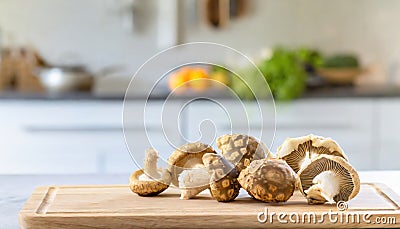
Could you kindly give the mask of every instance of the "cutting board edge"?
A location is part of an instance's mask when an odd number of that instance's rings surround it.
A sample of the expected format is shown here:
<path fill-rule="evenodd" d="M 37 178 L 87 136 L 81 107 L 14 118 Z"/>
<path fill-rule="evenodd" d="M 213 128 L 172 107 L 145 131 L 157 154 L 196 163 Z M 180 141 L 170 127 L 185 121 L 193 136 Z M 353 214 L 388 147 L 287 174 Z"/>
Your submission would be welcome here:
<path fill-rule="evenodd" d="M 96 220 L 89 223 L 85 220 L 86 216 L 63 217 L 59 215 L 40 217 L 35 216 L 35 214 L 28 214 L 26 215 L 20 216 L 24 223 L 20 224 L 21 228 L 26 229 L 57 228 L 61 229 L 66 228 L 136 228 L 140 228 L 147 224 L 151 228 L 161 228 L 159 222 L 166 222 L 169 226 L 172 220 L 174 223 L 174 228 L 231 228 L 265 228 L 272 224 L 274 228 L 327 228 L 338 227 L 339 224 L 330 223 L 318 224 L 294 224 L 296 223 L 285 224 L 277 223 L 275 219 L 274 224 L 264 223 L 258 222 L 255 215 L 245 214 L 247 215 L 242 215 L 239 221 L 230 215 L 223 215 L 213 216 L 213 222 L 208 222 L 209 215 L 196 215 L 196 219 L 190 215 L 185 215 L 186 220 L 182 220 L 183 216 L 168 216 L 162 215 L 152 219 L 148 217 L 144 219 L 141 215 L 129 216 L 125 215 L 121 217 L 109 214 L 97 217 Z M 384 224 L 386 225 L 348 223 L 350 224 L 340 224 L 341 228 L 398 228 L 400 224 Z M 398 213 L 392 212 L 381 212 L 378 214 L 374 214 L 374 217 L 392 216 L 396 216 L 396 220 L 399 220 Z M 202 221 L 201 225 L 197 224 Z M 83 224 L 79 223 L 81 222 L 86 222 Z"/>

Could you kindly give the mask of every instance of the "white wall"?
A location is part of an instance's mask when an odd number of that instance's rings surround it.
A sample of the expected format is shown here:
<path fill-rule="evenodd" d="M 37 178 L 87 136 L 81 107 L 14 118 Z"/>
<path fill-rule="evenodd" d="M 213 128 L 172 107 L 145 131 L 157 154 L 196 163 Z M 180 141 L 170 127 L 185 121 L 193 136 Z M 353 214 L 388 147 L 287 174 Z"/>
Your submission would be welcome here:
<path fill-rule="evenodd" d="M 156 1 L 151 0 L 137 2 L 143 10 L 142 14 L 146 22 L 139 31 L 124 29 L 122 22 L 127 9 L 122 6 L 130 1 L 102 0 L 34 0 L 30 1 L 22 0 L 1 0 L 0 5 L 0 29 L 3 35 L 4 42 L 18 44 L 27 44 L 36 47 L 44 57 L 50 61 L 59 62 L 69 58 L 84 62 L 93 68 L 114 64 L 125 64 L 134 70 L 143 62 L 157 51 L 156 36 L 156 10 Z"/>
<path fill-rule="evenodd" d="M 279 44 L 295 46 L 300 45 L 314 46 L 328 53 L 343 51 L 352 51 L 360 54 L 364 63 L 381 62 L 386 69 L 389 63 L 393 61 L 395 53 L 400 53 L 400 1 L 388 0 L 338 0 L 334 1 L 324 0 L 256 0 L 251 2 L 251 10 L 249 15 L 241 20 L 232 22 L 228 27 L 218 31 L 207 27 L 203 24 L 194 22 L 192 14 L 195 10 L 187 11 L 187 18 L 192 20 L 186 20 L 184 41 L 213 41 L 229 45 L 251 55 L 256 55 L 261 47 L 269 47 Z M 141 4 L 142 13 L 139 17 L 146 21 L 143 26 L 144 30 L 131 32 L 124 30 L 121 24 L 123 13 L 118 9 L 120 5 L 130 1 L 126 0 L 12 0 L 0 0 L 0 28 L 4 34 L 12 34 L 15 43 L 24 44 L 31 44 L 39 49 L 46 58 L 53 61 L 61 60 L 66 57 L 71 56 L 88 64 L 94 68 L 117 63 L 128 65 L 132 72 L 148 58 L 158 51 L 157 40 L 157 0 L 136 0 L 136 4 Z M 192 4 L 197 0 L 189 0 L 185 4 Z"/>
<path fill-rule="evenodd" d="M 292 46 L 305 45 L 319 48 L 328 53 L 347 51 L 359 53 L 365 63 L 381 61 L 386 63 L 392 59 L 394 54 L 400 52 L 400 1 L 386 0 L 377 1 L 373 0 L 337 0 L 333 1 L 327 0 L 258 0 L 250 2 L 251 6 L 250 15 L 243 19 L 231 23 L 228 27 L 218 31 L 206 26 L 187 27 L 186 41 L 207 40 L 223 43 L 247 52 L 251 55 L 256 55 L 260 47 L 268 47 L 278 45 L 287 45 Z"/>

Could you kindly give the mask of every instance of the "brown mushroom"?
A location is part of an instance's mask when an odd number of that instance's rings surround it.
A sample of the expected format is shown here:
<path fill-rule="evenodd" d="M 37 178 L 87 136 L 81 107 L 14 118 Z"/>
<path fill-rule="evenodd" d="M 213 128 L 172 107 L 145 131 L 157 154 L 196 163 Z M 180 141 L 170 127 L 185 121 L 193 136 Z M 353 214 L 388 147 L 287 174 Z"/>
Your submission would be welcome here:
<path fill-rule="evenodd" d="M 157 151 L 152 148 L 146 149 L 146 154 L 144 162 L 144 169 L 137 170 L 131 174 L 129 181 L 131 191 L 141 196 L 154 196 L 159 194 L 168 188 L 171 180 L 170 172 L 166 169 L 158 169 L 157 166 L 158 155 Z"/>
<path fill-rule="evenodd" d="M 234 200 L 238 196 L 240 188 L 237 178 L 239 174 L 235 167 L 228 160 L 217 154 L 208 153 L 203 155 L 203 162 L 211 177 L 210 180 L 210 188 L 211 194 L 213 198 L 220 202 L 228 202 Z"/>
<path fill-rule="evenodd" d="M 314 158 L 322 154 L 338 156 L 348 160 L 347 157 L 336 141 L 332 140 L 331 138 L 327 138 L 310 134 L 310 135 L 294 138 L 287 138 L 283 144 L 278 147 L 277 157 L 286 161 L 293 170 L 297 173 L 302 167 L 307 165 Z"/>
<path fill-rule="evenodd" d="M 262 159 L 251 162 L 249 166 L 240 172 L 238 180 L 242 187 L 254 198 L 266 202 L 285 202 L 292 196 L 295 189 L 296 175 L 289 165 L 284 160 L 276 159 Z"/>
<path fill-rule="evenodd" d="M 222 156 L 234 164 L 239 173 L 241 171 L 245 168 L 254 160 L 262 159 L 266 157 L 271 159 L 272 155 L 268 149 L 264 144 L 260 144 L 254 137 L 246 135 L 240 134 L 228 134 L 220 137 L 216 140 L 218 148 L 222 151 Z"/>
<path fill-rule="evenodd" d="M 181 189 L 181 199 L 189 199 L 195 196 L 202 191 L 209 187 L 209 181 L 210 177 L 207 171 L 204 167 L 202 159 L 203 155 L 207 153 L 216 153 L 210 146 L 199 142 L 194 143 L 188 143 L 180 147 L 172 153 L 168 160 L 169 167 L 168 168 L 171 174 L 171 183 Z"/>
<path fill-rule="evenodd" d="M 300 190 L 307 199 L 310 204 L 321 204 L 327 202 L 331 203 L 341 201 L 347 201 L 355 197 L 358 193 L 360 189 L 360 182 L 358 174 L 356 171 L 344 158 L 330 155 L 320 155 L 312 160 L 309 164 L 301 169 L 298 174 L 298 186 Z"/>

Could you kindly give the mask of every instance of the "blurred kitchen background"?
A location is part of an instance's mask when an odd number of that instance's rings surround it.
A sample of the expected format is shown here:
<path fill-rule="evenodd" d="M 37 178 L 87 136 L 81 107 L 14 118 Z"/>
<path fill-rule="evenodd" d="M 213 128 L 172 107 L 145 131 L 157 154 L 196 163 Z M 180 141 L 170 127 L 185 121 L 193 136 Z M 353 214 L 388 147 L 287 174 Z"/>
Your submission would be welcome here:
<path fill-rule="evenodd" d="M 0 174 L 40 174 L 129 173 L 136 168 L 125 145 L 122 129 L 122 114 L 125 91 L 133 75 L 143 63 L 156 53 L 172 46 L 189 42 L 206 41 L 227 45 L 242 52 L 253 60 L 265 75 L 276 101 L 277 132 L 271 151 L 275 151 L 285 138 L 312 133 L 332 137 L 340 143 L 356 168 L 362 170 L 400 169 L 399 157 L 400 100 L 400 1 L 380 0 L 185 0 L 0 0 L 0 45 L 1 49 L 0 72 Z M 213 79 L 233 89 L 248 104 L 250 119 L 257 111 L 252 96 L 229 71 L 213 66 L 186 66 L 171 73 L 158 90 L 151 95 L 148 106 L 151 113 L 159 112 L 168 93 L 190 79 Z M 206 101 L 199 101 L 187 107 L 181 118 L 184 136 L 168 136 L 183 144 L 186 138 L 193 139 L 199 134 L 197 124 L 204 119 L 204 112 L 213 118 L 219 134 L 229 132 L 229 121 Z M 138 90 L 126 100 L 131 109 L 137 109 L 137 114 L 132 116 L 128 126 L 135 142 L 135 153 L 139 159 L 149 143 L 139 126 L 143 124 L 143 104 L 148 92 Z M 223 90 L 201 82 L 180 88 L 180 95 L 172 99 L 177 108 L 182 107 L 187 98 L 206 94 L 225 101 L 231 109 L 240 112 L 240 108 Z M 152 139 L 167 156 L 172 150 L 163 137 L 163 133 L 153 128 Z M 138 84 L 152 85 L 161 75 L 150 75 Z M 243 75 L 251 81 L 254 74 L 243 65 Z M 149 126 L 158 125 L 159 119 L 147 116 Z M 236 133 L 248 124 L 238 119 Z M 273 134 L 273 126 L 265 126 L 265 132 Z"/>

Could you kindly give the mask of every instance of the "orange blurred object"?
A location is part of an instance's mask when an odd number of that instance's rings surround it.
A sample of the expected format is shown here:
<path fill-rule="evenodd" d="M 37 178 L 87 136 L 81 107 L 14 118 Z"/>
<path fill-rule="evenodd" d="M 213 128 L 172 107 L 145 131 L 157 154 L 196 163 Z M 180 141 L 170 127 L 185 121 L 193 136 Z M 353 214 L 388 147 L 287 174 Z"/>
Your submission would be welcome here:
<path fill-rule="evenodd" d="M 178 70 L 169 77 L 168 82 L 169 89 L 172 91 L 173 90 L 177 91 L 178 93 L 190 88 L 196 91 L 202 91 L 206 90 L 210 86 L 209 81 L 209 77 L 206 70 L 202 68 L 198 67 L 185 67 Z"/>
<path fill-rule="evenodd" d="M 208 76 L 205 70 L 201 68 L 193 68 L 190 72 L 189 74 L 190 86 L 193 90 L 199 91 L 203 91 L 207 89 L 209 87 L 209 83 Z"/>
<path fill-rule="evenodd" d="M 188 86 L 188 85 L 187 81 L 189 80 L 188 76 L 189 76 L 190 69 L 188 68 L 182 68 L 180 69 L 169 77 L 168 82 L 168 86 L 171 91 L 176 90 L 180 91 L 185 90 Z"/>

